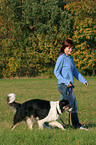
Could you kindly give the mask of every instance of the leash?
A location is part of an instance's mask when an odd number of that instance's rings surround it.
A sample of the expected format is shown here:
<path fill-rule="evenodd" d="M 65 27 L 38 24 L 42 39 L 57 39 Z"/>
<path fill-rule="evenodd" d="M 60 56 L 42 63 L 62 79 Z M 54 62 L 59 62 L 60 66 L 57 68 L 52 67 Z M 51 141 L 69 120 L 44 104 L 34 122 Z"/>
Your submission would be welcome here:
<path fill-rule="evenodd" d="M 65 124 L 64 122 L 60 117 L 60 120 L 64 126 L 70 126 L 70 119 L 71 113 L 69 113 L 69 115 L 68 124 Z"/>
<path fill-rule="evenodd" d="M 61 118 L 60 119 L 64 126 L 66 126 L 66 125 Z"/>
<path fill-rule="evenodd" d="M 70 124 L 70 112 L 69 114 L 69 126 Z"/>
<path fill-rule="evenodd" d="M 71 80 L 70 83 L 72 86 L 70 87 L 68 87 L 64 90 L 66 91 L 66 95 L 70 95 L 71 91 L 71 89 L 75 88 L 74 84 L 72 84 Z M 71 114 L 71 113 L 69 113 L 68 126 L 71 126 L 70 125 L 70 120 L 71 116 L 70 118 Z M 67 126 L 63 121 L 64 120 L 60 119 L 64 126 Z M 60 93 L 63 93 L 61 92 L 63 91 L 59 90 Z"/>

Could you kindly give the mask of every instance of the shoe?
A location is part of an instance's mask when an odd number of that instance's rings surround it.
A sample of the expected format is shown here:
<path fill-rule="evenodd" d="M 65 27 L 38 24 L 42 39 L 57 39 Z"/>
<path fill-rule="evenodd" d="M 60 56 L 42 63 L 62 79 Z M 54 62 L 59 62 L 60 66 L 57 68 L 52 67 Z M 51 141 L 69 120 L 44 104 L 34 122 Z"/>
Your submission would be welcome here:
<path fill-rule="evenodd" d="M 87 131 L 89 129 L 82 127 L 78 128 L 81 130 L 86 130 Z"/>
<path fill-rule="evenodd" d="M 85 127 L 87 125 L 85 124 L 87 123 L 83 122 L 79 124 L 81 124 L 81 126 Z"/>

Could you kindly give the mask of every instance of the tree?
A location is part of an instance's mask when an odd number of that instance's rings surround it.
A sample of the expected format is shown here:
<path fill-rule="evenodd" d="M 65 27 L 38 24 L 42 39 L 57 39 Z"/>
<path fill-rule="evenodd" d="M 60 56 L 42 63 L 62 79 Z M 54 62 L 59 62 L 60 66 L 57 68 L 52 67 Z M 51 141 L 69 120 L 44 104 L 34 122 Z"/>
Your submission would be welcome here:
<path fill-rule="evenodd" d="M 65 37 L 71 37 L 72 35 L 72 21 L 71 14 L 60 8 L 58 0 L 25 0 L 27 1 L 21 0 L 2 0 L 2 11 L 1 9 L 2 14 L 3 22 L 4 20 L 0 33 L 7 33 L 1 38 L 1 57 L 3 60 L 1 72 L 4 77 L 19 76 L 34 76 L 39 74 L 40 73 L 48 70 L 48 68 L 53 67 L 57 58 L 57 55 L 60 48 L 60 46 Z M 4 32 L 3 31 L 4 28 Z"/>
<path fill-rule="evenodd" d="M 95 75 L 96 73 L 96 56 L 95 58 L 96 52 L 96 48 L 95 50 L 96 44 L 96 19 L 95 17 L 96 13 L 95 9 L 96 5 L 96 2 L 93 0 L 82 0 L 79 2 L 75 2 L 71 4 L 66 5 L 65 8 L 69 12 L 72 14 L 74 22 L 73 29 L 74 33 L 73 38 L 74 41 L 76 46 L 75 48 L 74 55 L 76 65 L 84 74 L 93 75 L 91 74 Z"/>

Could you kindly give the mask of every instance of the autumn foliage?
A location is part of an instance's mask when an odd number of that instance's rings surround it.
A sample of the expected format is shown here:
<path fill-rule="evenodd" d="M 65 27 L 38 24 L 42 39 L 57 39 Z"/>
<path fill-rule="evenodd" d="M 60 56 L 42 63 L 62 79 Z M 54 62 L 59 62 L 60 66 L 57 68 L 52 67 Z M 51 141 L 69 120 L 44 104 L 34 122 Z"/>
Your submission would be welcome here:
<path fill-rule="evenodd" d="M 70 4 L 67 4 L 65 7 L 66 10 L 71 13 L 74 20 L 73 29 L 74 33 L 72 37 L 72 38 L 75 43 L 75 48 L 73 54 L 74 60 L 77 67 L 80 70 L 86 75 L 87 73 L 87 75 L 91 74 L 95 75 L 96 73 L 96 17 L 95 19 L 96 12 L 95 7 L 96 9 L 96 2 L 93 0 L 82 0 L 78 2 L 74 2 Z"/>
<path fill-rule="evenodd" d="M 70 38 L 74 40 L 75 46 L 73 56 L 77 69 L 81 70 L 83 74 L 92 75 L 96 75 L 96 52 L 95 48 L 96 34 L 96 27 L 95 10 L 94 5 L 96 6 L 95 0 L 82 0 L 77 2 L 72 0 L 68 1 L 58 0 L 25 0 L 27 1 L 21 0 L 0 0 L 1 7 L 0 12 L 1 13 L 0 18 L 0 59 L 1 57 L 0 66 L 0 77 L 13 77 L 17 76 L 19 77 L 26 76 L 30 77 L 31 76 L 36 76 L 42 73 L 48 72 L 50 75 L 53 71 L 58 55 L 61 45 L 65 38 Z"/>

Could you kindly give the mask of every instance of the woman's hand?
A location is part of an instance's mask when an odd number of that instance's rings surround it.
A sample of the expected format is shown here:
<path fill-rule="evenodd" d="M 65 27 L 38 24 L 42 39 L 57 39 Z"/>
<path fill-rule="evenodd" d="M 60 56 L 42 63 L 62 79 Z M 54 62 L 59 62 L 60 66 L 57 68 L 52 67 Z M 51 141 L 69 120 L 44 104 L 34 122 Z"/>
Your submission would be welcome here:
<path fill-rule="evenodd" d="M 72 85 L 73 84 L 69 83 L 68 87 L 71 87 Z"/>
<path fill-rule="evenodd" d="M 68 86 L 68 87 L 72 87 L 75 88 L 74 84 L 72 84 L 71 80 Z"/>
<path fill-rule="evenodd" d="M 85 86 L 88 87 L 88 83 L 89 82 L 85 83 Z"/>

